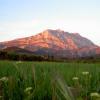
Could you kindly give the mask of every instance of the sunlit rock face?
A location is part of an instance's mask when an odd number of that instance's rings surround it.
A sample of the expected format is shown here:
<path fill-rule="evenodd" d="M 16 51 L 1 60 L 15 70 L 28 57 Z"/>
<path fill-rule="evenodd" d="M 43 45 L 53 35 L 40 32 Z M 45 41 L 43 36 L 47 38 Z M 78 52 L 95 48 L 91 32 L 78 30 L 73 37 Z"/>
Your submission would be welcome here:
<path fill-rule="evenodd" d="M 1 43 L 0 44 L 0 48 L 2 49 L 4 48 L 16 46 L 16 47 L 28 50 L 32 52 L 38 52 L 36 53 L 43 51 L 45 54 L 45 52 L 49 54 L 49 53 L 55 55 L 71 57 L 76 56 L 74 57 L 80 56 L 82 57 L 83 56 L 99 54 L 100 52 L 100 47 L 99 47 L 94 44 L 89 40 L 83 37 L 78 33 L 72 33 L 66 32 L 62 30 L 59 29 L 55 30 L 48 29 L 36 35 L 24 38 L 14 40 Z"/>

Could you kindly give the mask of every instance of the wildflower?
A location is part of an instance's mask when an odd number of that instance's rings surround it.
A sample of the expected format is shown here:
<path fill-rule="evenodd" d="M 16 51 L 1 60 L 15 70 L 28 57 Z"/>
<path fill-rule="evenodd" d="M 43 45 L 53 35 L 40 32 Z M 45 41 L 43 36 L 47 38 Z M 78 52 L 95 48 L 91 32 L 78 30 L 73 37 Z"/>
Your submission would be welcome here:
<path fill-rule="evenodd" d="M 83 75 L 89 75 L 89 72 L 82 72 Z"/>
<path fill-rule="evenodd" d="M 92 93 L 89 95 L 92 97 L 100 97 L 100 94 L 96 92 Z"/>
<path fill-rule="evenodd" d="M 8 80 L 8 78 L 6 77 L 2 77 L 0 80 L 0 81 L 5 82 L 9 81 Z"/>
<path fill-rule="evenodd" d="M 32 87 L 28 87 L 23 91 L 26 93 L 30 94 L 30 92 L 32 89 Z"/>
<path fill-rule="evenodd" d="M 72 80 L 78 80 L 80 78 L 76 77 L 73 77 Z"/>

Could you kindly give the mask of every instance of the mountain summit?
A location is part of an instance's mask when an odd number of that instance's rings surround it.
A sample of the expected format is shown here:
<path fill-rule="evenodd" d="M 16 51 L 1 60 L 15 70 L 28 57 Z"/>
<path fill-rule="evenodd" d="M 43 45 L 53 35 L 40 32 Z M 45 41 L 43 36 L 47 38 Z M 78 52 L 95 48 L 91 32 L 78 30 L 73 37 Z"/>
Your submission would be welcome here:
<path fill-rule="evenodd" d="M 89 40 L 86 38 L 81 36 L 80 34 L 76 33 L 72 33 L 66 32 L 62 30 L 59 29 L 55 30 L 48 29 L 34 36 L 32 36 L 24 38 L 14 40 L 0 43 L 0 48 L 3 49 L 9 47 L 15 47 L 15 46 L 19 48 L 25 49 L 38 54 L 47 54 L 57 56 L 68 57 L 72 57 L 81 56 L 79 57 L 88 56 L 95 55 L 97 52 L 98 50 L 99 52 L 100 48 L 97 46 Z M 99 48 L 99 50 L 97 49 Z"/>

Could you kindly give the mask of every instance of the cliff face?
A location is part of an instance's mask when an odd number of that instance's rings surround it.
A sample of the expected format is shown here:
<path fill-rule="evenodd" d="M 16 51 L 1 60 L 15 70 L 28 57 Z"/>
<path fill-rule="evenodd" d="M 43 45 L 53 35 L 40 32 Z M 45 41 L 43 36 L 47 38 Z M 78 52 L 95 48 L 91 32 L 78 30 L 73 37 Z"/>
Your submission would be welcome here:
<path fill-rule="evenodd" d="M 15 46 L 19 48 L 22 48 L 28 50 L 32 52 L 36 52 L 38 55 L 38 53 L 43 54 L 41 53 L 46 54 L 44 53 L 48 54 L 51 54 L 59 56 L 72 57 L 75 56 L 87 56 L 94 55 L 98 53 L 99 55 L 100 51 L 100 47 L 99 47 L 94 44 L 89 40 L 81 36 L 77 33 L 71 33 L 65 32 L 61 30 L 53 30 L 50 29 L 46 30 L 34 36 L 18 39 L 6 42 L 0 43 L 0 48 L 12 47 Z"/>

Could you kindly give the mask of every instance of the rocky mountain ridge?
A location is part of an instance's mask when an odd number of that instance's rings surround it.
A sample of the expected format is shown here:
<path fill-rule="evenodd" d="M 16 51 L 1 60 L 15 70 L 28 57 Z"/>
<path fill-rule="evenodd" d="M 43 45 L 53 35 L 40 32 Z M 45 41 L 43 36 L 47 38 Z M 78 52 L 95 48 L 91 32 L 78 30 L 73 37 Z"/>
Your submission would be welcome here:
<path fill-rule="evenodd" d="M 92 42 L 86 38 L 81 36 L 79 33 L 72 33 L 66 32 L 62 30 L 54 30 L 48 29 L 36 35 L 32 36 L 19 39 L 17 39 L 10 41 L 0 43 L 0 48 L 3 49 L 8 47 L 12 47 L 16 46 L 16 47 L 20 48 L 33 52 L 37 54 L 44 54 L 42 55 L 46 54 L 55 56 L 66 57 L 80 57 L 91 56 L 96 54 L 100 54 L 100 47 L 96 45 Z"/>

